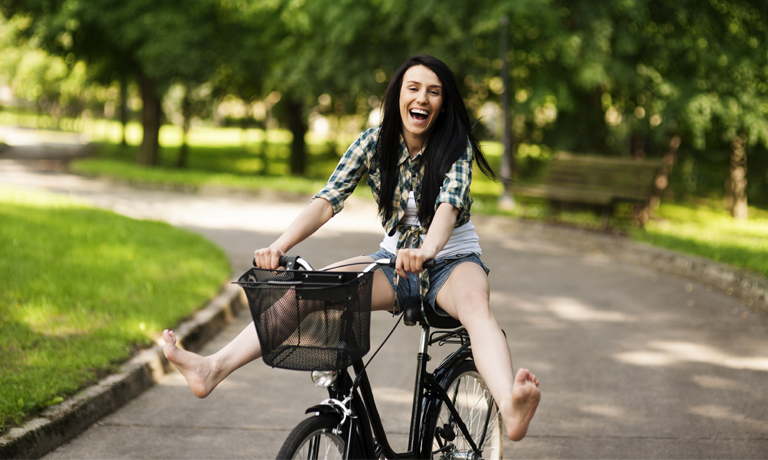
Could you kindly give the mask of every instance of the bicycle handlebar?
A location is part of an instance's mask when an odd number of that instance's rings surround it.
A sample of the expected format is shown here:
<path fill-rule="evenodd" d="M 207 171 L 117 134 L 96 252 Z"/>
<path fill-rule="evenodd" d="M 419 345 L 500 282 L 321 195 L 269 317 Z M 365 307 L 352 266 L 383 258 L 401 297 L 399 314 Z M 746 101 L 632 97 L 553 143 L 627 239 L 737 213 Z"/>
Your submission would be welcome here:
<path fill-rule="evenodd" d="M 374 261 L 374 264 L 379 265 L 385 265 L 395 269 L 396 258 L 385 258 Z M 287 256 L 281 256 L 277 264 L 282 267 L 288 266 L 291 258 Z M 436 261 L 433 259 L 425 261 L 422 265 L 424 269 L 433 269 L 436 265 Z M 312 270 L 312 267 L 303 259 L 297 256 L 295 260 L 307 270 Z M 254 267 L 258 267 L 254 258 L 252 263 Z"/>
<path fill-rule="evenodd" d="M 389 266 L 391 268 L 395 268 L 396 260 L 396 258 L 392 258 L 388 259 L 380 259 L 379 261 L 375 261 L 380 264 Z M 435 268 L 437 262 L 433 259 L 429 259 L 422 264 L 423 269 L 431 269 Z M 382 260 L 388 260 L 388 262 L 379 262 Z"/>

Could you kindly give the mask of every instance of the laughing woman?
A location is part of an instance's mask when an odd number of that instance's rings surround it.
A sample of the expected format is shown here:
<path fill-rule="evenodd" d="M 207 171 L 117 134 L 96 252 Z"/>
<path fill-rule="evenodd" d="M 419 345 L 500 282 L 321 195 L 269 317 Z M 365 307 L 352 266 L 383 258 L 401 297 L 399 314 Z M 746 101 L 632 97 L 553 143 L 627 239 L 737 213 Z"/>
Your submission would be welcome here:
<path fill-rule="evenodd" d="M 385 95 L 382 126 L 364 131 L 347 151 L 327 183 L 310 204 L 271 246 L 254 251 L 256 265 L 265 269 L 277 269 L 279 257 L 310 236 L 342 209 L 345 201 L 365 175 L 377 202 L 385 236 L 376 253 L 343 261 L 330 267 L 371 261 L 385 257 L 396 257 L 396 269 L 383 268 L 374 274 L 372 310 L 391 311 L 410 302 L 417 302 L 441 315 L 448 315 L 459 320 L 469 333 L 476 365 L 498 405 L 510 439 L 517 441 L 524 437 L 541 398 L 538 379 L 525 368 L 514 373 L 508 344 L 490 308 L 488 270 L 480 259 L 479 239 L 471 222 L 469 193 L 473 161 L 489 176 L 495 177 L 471 132 L 469 117 L 454 76 L 444 63 L 431 56 L 417 55 L 404 62 L 392 78 Z M 220 351 L 211 356 L 203 357 L 178 348 L 172 331 L 164 331 L 164 354 L 180 371 L 197 397 L 205 397 L 229 374 L 243 365 L 261 357 L 260 341 L 252 324 Z M 436 258 L 437 266 L 424 277 L 423 262 Z M 410 281 L 395 283 L 395 275 Z"/>

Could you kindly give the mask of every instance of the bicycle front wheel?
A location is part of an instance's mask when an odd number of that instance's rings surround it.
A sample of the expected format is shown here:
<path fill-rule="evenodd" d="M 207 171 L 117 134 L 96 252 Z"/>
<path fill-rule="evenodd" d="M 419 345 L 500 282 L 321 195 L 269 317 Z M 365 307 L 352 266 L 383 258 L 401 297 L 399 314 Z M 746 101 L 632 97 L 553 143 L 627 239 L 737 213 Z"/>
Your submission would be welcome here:
<path fill-rule="evenodd" d="M 339 460 L 343 459 L 345 450 L 345 440 L 333 431 L 338 427 L 338 419 L 325 415 L 320 415 L 307 418 L 294 428 L 284 443 L 277 457 L 279 459 L 306 459 Z"/>
<path fill-rule="evenodd" d="M 463 361 L 450 375 L 444 388 L 446 392 L 473 440 L 482 452 L 482 458 L 492 460 L 502 459 L 503 455 L 503 427 L 500 413 L 485 384 L 472 361 Z M 424 452 L 431 452 L 431 459 L 463 459 L 472 458 L 472 449 L 446 404 L 441 399 L 430 413 L 426 432 L 427 436 L 424 440 Z"/>

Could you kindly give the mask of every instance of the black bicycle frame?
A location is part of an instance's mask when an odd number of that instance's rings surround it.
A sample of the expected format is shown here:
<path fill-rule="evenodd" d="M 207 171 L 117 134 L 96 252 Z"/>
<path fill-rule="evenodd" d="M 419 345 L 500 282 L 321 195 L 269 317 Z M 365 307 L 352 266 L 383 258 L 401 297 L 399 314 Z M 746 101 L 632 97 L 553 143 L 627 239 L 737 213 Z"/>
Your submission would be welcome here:
<path fill-rule="evenodd" d="M 345 459 L 350 457 L 354 435 L 358 434 L 364 445 L 366 458 L 379 458 L 382 452 L 386 458 L 403 459 L 421 458 L 429 453 L 420 451 L 424 436 L 429 436 L 424 427 L 423 416 L 439 400 L 448 408 L 457 425 L 475 453 L 479 457 L 481 453 L 477 446 L 483 444 L 486 434 L 484 429 L 479 443 L 475 443 L 454 405 L 452 399 L 440 385 L 440 380 L 447 377 L 450 369 L 471 357 L 470 345 L 462 329 L 445 333 L 435 338 L 429 339 L 429 326 L 422 326 L 421 344 L 417 358 L 417 366 L 408 447 L 408 452 L 396 453 L 390 446 L 375 403 L 369 380 L 362 361 L 352 364 L 355 374 L 359 380 L 352 402 L 353 416 L 347 419 L 345 430 L 347 437 Z M 429 345 L 451 338 L 461 338 L 462 345 L 441 363 L 431 375 L 426 368 L 429 359 L 428 350 Z M 343 383 L 334 389 L 328 389 L 331 398 L 342 399 L 349 393 L 354 381 L 348 371 L 343 374 Z M 322 410 L 316 405 L 307 412 L 317 411 L 330 412 L 336 409 Z M 487 418 L 491 417 L 489 410 Z"/>

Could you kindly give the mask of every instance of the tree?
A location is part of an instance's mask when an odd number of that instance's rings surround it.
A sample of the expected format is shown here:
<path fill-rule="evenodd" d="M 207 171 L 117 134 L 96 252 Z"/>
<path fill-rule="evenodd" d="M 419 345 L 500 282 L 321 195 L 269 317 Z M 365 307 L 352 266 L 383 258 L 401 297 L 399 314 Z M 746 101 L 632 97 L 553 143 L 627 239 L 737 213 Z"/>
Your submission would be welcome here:
<path fill-rule="evenodd" d="M 40 2 L 32 0 L 7 0 L 2 5 L 2 13 L 8 17 L 16 15 L 27 17 L 28 22 L 22 33 L 28 36 L 36 36 L 45 50 L 60 56 L 72 55 L 102 69 L 104 74 L 129 74 L 137 80 L 142 96 L 142 121 L 144 136 L 137 154 L 137 163 L 154 166 L 158 160 L 158 137 L 160 124 L 162 120 L 161 98 L 175 77 L 203 82 L 218 64 L 221 54 L 217 52 L 224 44 L 217 40 L 217 33 L 222 27 L 219 3 L 212 0 L 193 0 L 189 1 L 165 0 L 161 1 L 145 0 L 118 1 L 114 0 L 69 1 L 55 0 Z"/>
<path fill-rule="evenodd" d="M 679 120 L 694 146 L 699 149 L 712 145 L 724 144 L 729 147 L 729 167 L 727 172 L 726 193 L 733 218 L 747 219 L 746 169 L 747 161 L 747 147 L 759 145 L 768 146 L 768 57 L 763 49 L 768 40 L 768 8 L 764 4 L 735 0 L 711 0 L 703 5 L 699 2 L 686 2 L 687 8 L 679 8 L 675 24 L 682 29 L 682 45 L 672 57 L 678 63 L 674 73 L 670 72 L 669 79 L 675 83 L 682 93 L 678 110 L 683 113 Z"/>

